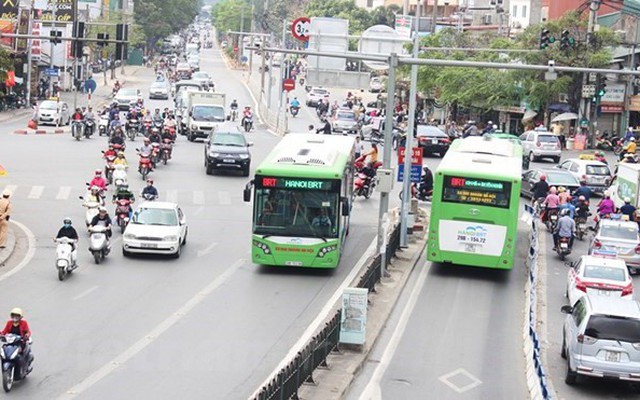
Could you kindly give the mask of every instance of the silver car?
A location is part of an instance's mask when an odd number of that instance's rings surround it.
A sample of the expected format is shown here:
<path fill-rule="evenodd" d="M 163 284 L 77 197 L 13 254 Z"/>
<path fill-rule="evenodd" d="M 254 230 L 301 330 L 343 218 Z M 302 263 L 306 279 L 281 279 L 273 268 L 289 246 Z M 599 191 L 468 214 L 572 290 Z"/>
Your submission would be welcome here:
<path fill-rule="evenodd" d="M 601 219 L 598 225 L 598 229 L 589 247 L 588 255 L 597 255 L 598 253 L 609 254 L 616 254 L 618 258 L 624 260 L 630 271 L 640 271 L 640 237 L 638 234 L 638 227 L 637 222 L 606 219 Z"/>
<path fill-rule="evenodd" d="M 559 163 L 561 156 L 561 145 L 557 135 L 554 134 L 543 129 L 537 128 L 536 130 L 524 132 L 520 137 L 521 143 L 523 150 L 523 154 L 528 157 L 530 161 L 536 161 L 543 158 L 547 158 L 552 159 L 554 163 Z"/>
<path fill-rule="evenodd" d="M 62 125 L 68 125 L 70 122 L 70 111 L 67 103 L 50 100 L 45 100 L 38 105 L 37 120 L 38 124 L 45 125 L 45 124 L 61 126 Z"/>
<path fill-rule="evenodd" d="M 205 90 L 215 91 L 215 86 L 211 77 L 208 72 L 201 71 L 197 71 L 199 72 L 194 72 L 192 75 L 191 80 L 195 81 L 201 84 Z"/>
<path fill-rule="evenodd" d="M 348 133 L 359 133 L 359 128 L 356 116 L 353 111 L 349 110 L 338 109 L 335 114 L 332 120 L 332 128 L 333 132 Z"/>
<path fill-rule="evenodd" d="M 131 88 L 121 88 L 117 93 L 114 99 L 117 103 L 120 110 L 128 110 L 131 103 L 136 103 L 139 99 L 143 99 L 139 89 Z"/>
<path fill-rule="evenodd" d="M 595 296 L 585 296 L 579 299 L 573 307 L 566 305 L 561 308 L 562 312 L 567 314 L 563 328 L 563 340 L 561 352 L 561 356 L 567 360 L 567 369 L 565 377 L 565 384 L 572 385 L 577 383 L 578 375 L 635 382 L 640 382 L 640 303 L 624 299 Z"/>
<path fill-rule="evenodd" d="M 170 84 L 166 81 L 156 81 L 151 84 L 149 91 L 149 99 L 163 99 L 168 100 L 170 92 Z"/>

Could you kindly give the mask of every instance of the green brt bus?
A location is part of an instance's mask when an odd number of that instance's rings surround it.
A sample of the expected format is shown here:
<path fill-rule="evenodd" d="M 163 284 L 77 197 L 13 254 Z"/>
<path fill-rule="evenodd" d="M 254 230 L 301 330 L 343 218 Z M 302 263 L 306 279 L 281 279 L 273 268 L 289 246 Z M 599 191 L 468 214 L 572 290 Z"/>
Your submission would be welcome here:
<path fill-rule="evenodd" d="M 348 231 L 353 189 L 355 141 L 352 137 L 342 136 L 302 134 L 289 134 L 283 138 L 256 170 L 255 177 L 245 190 L 244 201 L 251 201 L 251 186 L 254 186 L 253 211 L 252 262 L 263 265 L 323 268 L 334 268 L 338 265 Z"/>
<path fill-rule="evenodd" d="M 469 137 L 454 142 L 437 169 L 434 178 L 434 186 L 427 252 L 427 259 L 431 261 L 489 268 L 509 269 L 513 267 L 516 250 L 521 180 L 522 147 L 513 141 L 488 137 Z"/>

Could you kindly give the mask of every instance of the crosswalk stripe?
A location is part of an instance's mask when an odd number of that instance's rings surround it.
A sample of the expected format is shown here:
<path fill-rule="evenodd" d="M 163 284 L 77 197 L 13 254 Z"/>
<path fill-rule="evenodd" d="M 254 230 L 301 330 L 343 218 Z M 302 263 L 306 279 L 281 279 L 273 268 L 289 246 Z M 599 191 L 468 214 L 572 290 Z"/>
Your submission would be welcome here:
<path fill-rule="evenodd" d="M 71 191 L 72 188 L 69 186 L 63 186 L 61 187 L 60 187 L 56 196 L 56 200 L 66 200 L 69 198 Z"/>
<path fill-rule="evenodd" d="M 177 190 L 168 190 L 166 196 L 166 201 L 169 202 L 177 203 L 178 198 L 178 194 Z"/>
<path fill-rule="evenodd" d="M 7 191 L 11 192 L 14 196 L 18 187 L 17 185 L 6 185 L 4 189 L 5 190 L 9 190 Z"/>
<path fill-rule="evenodd" d="M 44 186 L 33 186 L 31 189 L 30 193 L 29 193 L 27 198 L 30 199 L 38 199 L 41 197 L 44 190 Z"/>
<path fill-rule="evenodd" d="M 204 192 L 200 191 L 194 191 L 193 194 L 193 203 L 196 205 L 204 205 L 205 203 L 205 197 Z"/>
<path fill-rule="evenodd" d="M 225 191 L 220 191 L 222 192 L 218 192 L 218 197 L 220 205 L 231 205 L 231 198 L 229 192 Z"/>

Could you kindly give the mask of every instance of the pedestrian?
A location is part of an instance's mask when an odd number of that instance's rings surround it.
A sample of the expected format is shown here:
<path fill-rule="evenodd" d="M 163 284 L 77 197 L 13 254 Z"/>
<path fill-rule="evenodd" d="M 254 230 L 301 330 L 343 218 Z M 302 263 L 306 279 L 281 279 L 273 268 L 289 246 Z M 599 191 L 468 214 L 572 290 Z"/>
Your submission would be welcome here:
<path fill-rule="evenodd" d="M 362 144 L 360 136 L 356 136 L 355 149 L 355 155 L 356 159 L 360 158 L 364 149 L 363 142 Z"/>
<path fill-rule="evenodd" d="M 2 198 L 0 198 L 0 248 L 5 248 L 9 226 L 9 221 L 11 213 L 11 204 L 9 199 L 12 194 L 8 189 L 5 189 L 2 194 Z"/>

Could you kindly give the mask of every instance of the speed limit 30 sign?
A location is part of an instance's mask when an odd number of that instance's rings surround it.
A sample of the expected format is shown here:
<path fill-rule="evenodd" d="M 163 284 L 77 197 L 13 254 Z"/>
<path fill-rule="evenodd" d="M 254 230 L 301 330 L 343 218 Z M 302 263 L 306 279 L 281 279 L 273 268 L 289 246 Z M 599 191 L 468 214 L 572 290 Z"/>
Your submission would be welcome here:
<path fill-rule="evenodd" d="M 300 17 L 293 21 L 291 28 L 292 34 L 296 39 L 303 41 L 309 41 L 309 36 L 310 24 L 311 22 L 309 18 L 305 17 Z"/>

